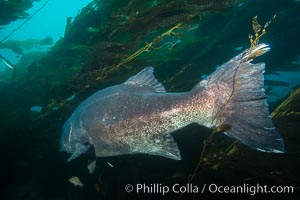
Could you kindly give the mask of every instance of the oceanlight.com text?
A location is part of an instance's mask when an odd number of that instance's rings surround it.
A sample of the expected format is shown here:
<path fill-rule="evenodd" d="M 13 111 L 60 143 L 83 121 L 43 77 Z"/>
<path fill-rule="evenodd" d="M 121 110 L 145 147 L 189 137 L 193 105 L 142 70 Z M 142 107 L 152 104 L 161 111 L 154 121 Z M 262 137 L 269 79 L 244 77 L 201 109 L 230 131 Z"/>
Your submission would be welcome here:
<path fill-rule="evenodd" d="M 203 194 L 207 193 L 214 194 L 247 194 L 251 195 L 262 194 L 290 194 L 294 193 L 294 186 L 274 186 L 262 185 L 258 184 L 254 185 L 245 184 L 239 185 L 234 185 L 228 186 L 230 185 L 206 184 L 200 185 L 190 184 L 182 185 L 177 183 L 170 186 L 157 183 L 151 184 L 147 184 L 136 184 L 134 185 L 128 183 L 125 187 L 125 191 L 129 193 L 144 194 L 158 194 L 165 195 L 169 193 L 178 194 Z"/>
<path fill-rule="evenodd" d="M 290 194 L 294 193 L 294 189 L 293 186 L 274 186 L 262 185 L 258 184 L 254 185 L 245 184 L 237 186 L 227 186 L 214 184 L 210 184 L 208 187 L 209 194 L 210 193 L 216 193 L 223 194 L 221 193 L 230 194 L 235 194 L 233 193 L 240 194 L 247 194 L 251 195 L 262 194 L 278 194 L 283 193 L 281 194 L 286 194 L 290 193 Z"/>

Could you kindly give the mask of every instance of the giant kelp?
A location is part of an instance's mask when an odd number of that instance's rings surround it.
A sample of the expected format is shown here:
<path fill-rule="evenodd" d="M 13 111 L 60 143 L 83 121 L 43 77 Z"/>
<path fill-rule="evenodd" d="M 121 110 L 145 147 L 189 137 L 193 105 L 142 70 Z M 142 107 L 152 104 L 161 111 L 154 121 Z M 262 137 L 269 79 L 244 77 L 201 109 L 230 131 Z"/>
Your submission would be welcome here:
<path fill-rule="evenodd" d="M 168 91 L 181 91 L 189 89 L 200 80 L 201 74 L 210 74 L 214 67 L 236 54 L 235 47 L 240 46 L 248 47 L 247 33 L 251 30 L 243 29 L 244 25 L 248 27 L 256 13 L 255 1 L 251 1 L 250 6 L 237 11 L 236 1 L 230 0 L 176 1 L 158 0 L 154 1 L 124 0 L 99 1 L 95 0 L 85 8 L 81 12 L 75 19 L 68 18 L 65 35 L 44 58 L 30 66 L 25 75 L 12 77 L 10 81 L 0 84 L 1 91 L 0 108 L 1 156 L 6 165 L 2 165 L 0 171 L 11 175 L 2 182 L 25 180 L 23 185 L 29 191 L 38 191 L 50 195 L 58 195 L 67 194 L 69 198 L 87 199 L 93 195 L 92 191 L 96 178 L 101 190 L 96 195 L 108 195 L 105 197 L 131 197 L 129 193 L 124 194 L 124 185 L 129 183 L 156 182 L 171 184 L 178 182 L 184 184 L 199 160 L 204 141 L 211 133 L 202 127 L 192 126 L 173 134 L 183 153 L 183 160 L 177 163 L 157 157 L 149 157 L 141 155 L 101 159 L 97 160 L 96 175 L 91 178 L 85 175 L 86 157 L 80 158 L 71 164 L 66 164 L 66 156 L 57 151 L 62 125 L 78 104 L 97 90 L 123 81 L 143 68 L 150 65 L 155 67 L 156 76 L 166 87 Z M 283 183 L 299 185 L 299 181 L 292 178 L 300 165 L 289 158 L 298 158 L 297 140 L 287 140 L 287 144 L 292 144 L 286 148 L 296 153 L 286 155 L 277 156 L 255 152 L 217 133 L 205 152 L 201 169 L 196 172 L 195 184 L 214 182 L 237 184 L 245 182 L 254 184 L 258 181 L 265 183 L 279 184 Z M 275 119 L 275 124 L 286 140 L 297 127 L 289 125 L 289 115 L 285 115 L 287 124 Z M 86 184 L 83 192 L 69 187 L 67 179 L 75 174 L 81 177 Z M 43 105 L 42 113 L 34 113 L 30 111 L 30 106 Z M 114 168 L 107 167 L 106 159 L 112 161 Z M 27 192 L 14 187 L 15 194 Z M 274 11 L 265 15 L 264 21 L 275 13 Z M 275 21 L 270 28 L 271 36 L 274 31 L 272 27 L 279 21 Z M 57 172 L 50 176 L 44 172 L 51 171 Z M 158 196 L 148 196 L 152 200 Z M 287 127 L 290 132 L 286 135 Z"/>
<path fill-rule="evenodd" d="M 73 55 L 78 54 L 85 55 L 76 63 L 71 64 L 78 66 L 75 71 L 74 78 L 69 79 L 53 90 L 52 91 L 54 96 L 48 98 L 48 104 L 44 110 L 46 114 L 55 108 L 59 108 L 65 104 L 67 95 L 74 95 L 91 90 L 102 88 L 110 81 L 112 76 L 122 79 L 146 66 L 149 59 L 153 60 L 157 58 L 157 51 L 161 54 L 170 53 L 174 46 L 184 40 L 184 34 L 194 26 L 197 26 L 201 21 L 204 15 L 215 12 L 219 12 L 232 6 L 239 2 L 235 0 L 223 1 L 156 1 L 146 4 L 141 4 L 140 1 L 119 1 L 118 0 L 108 2 L 94 1 L 81 11 L 80 15 L 72 23 L 68 21 L 65 38 L 57 44 L 53 51 L 50 53 L 48 58 L 52 58 L 50 54 L 63 53 L 64 59 L 62 62 L 66 62 L 69 56 L 73 61 Z M 159 59 L 150 64 L 157 65 L 163 61 Z M 61 63 L 57 63 L 55 69 L 62 70 Z M 38 66 L 32 66 L 32 69 L 39 70 Z M 180 57 L 176 55 L 181 52 L 175 52 L 174 57 Z"/>
<path fill-rule="evenodd" d="M 10 81 L 1 84 L 1 94 L 6 97 L 0 99 L 1 113 L 6 113 L 0 116 L 3 132 L 12 132 L 10 136 L 2 135 L 8 139 L 14 137 L 17 132 L 21 135 L 29 129 L 36 131 L 44 128 L 45 123 L 52 122 L 51 129 L 56 127 L 59 131 L 62 122 L 80 102 L 94 91 L 127 79 L 131 75 L 148 65 L 156 66 L 168 88 L 184 90 L 199 80 L 196 76 L 189 78 L 190 82 L 186 86 L 176 82 L 177 79 L 182 78 L 185 72 L 192 68 L 197 71 L 198 58 L 194 56 L 187 63 L 184 58 L 192 53 L 186 50 L 192 45 L 196 45 L 199 52 L 197 56 L 206 54 L 221 37 L 220 36 L 230 30 L 234 23 L 230 22 L 221 30 L 209 36 L 210 42 L 205 41 L 209 38 L 197 37 L 197 27 L 202 25 L 203 20 L 208 15 L 214 13 L 221 13 L 240 1 L 232 0 L 222 1 L 218 0 L 214 1 L 152 1 L 146 4 L 135 1 L 111 0 L 113 1 L 94 1 L 80 11 L 82 12 L 74 20 L 68 19 L 65 35 L 40 61 L 32 64 L 22 76 L 12 76 Z M 30 112 L 30 106 L 43 105 L 42 114 L 34 114 Z M 11 126 L 17 122 L 24 125 L 19 127 Z M 68 101 L 69 96 L 76 96 L 74 100 Z M 53 124 L 53 119 L 57 119 L 57 123 Z M 35 119 L 44 119 L 37 121 L 30 121 Z M 14 74 L 18 74 L 17 68 Z M 46 134 L 48 130 L 42 130 Z M 50 130 L 50 134 L 56 133 Z M 32 127 L 38 127 L 36 130 Z"/>
<path fill-rule="evenodd" d="M 21 19 L 23 19 L 29 16 L 29 14 L 25 11 L 34 5 L 32 0 L 10 0 L 8 1 L 0 1 L 0 25 L 5 25 L 9 23 L 14 20 Z M 33 0 L 35 1 L 37 0 Z"/>

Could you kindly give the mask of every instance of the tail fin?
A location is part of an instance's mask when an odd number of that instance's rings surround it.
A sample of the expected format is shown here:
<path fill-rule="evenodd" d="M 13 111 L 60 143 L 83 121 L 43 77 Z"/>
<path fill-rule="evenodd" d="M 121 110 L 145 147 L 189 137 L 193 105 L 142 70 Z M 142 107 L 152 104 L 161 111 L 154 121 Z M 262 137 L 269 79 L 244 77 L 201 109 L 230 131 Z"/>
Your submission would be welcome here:
<path fill-rule="evenodd" d="M 223 132 L 227 135 L 255 149 L 266 152 L 281 153 L 285 152 L 284 142 L 279 134 L 275 129 L 268 111 L 268 105 L 266 101 L 266 96 L 264 92 L 264 79 L 263 75 L 265 67 L 265 63 L 251 64 L 252 59 L 267 52 L 270 48 L 264 44 L 260 44 L 251 50 L 247 50 L 226 63 L 218 70 L 211 75 L 206 79 L 208 84 L 219 82 L 231 85 L 233 89 L 232 96 L 220 111 L 220 115 L 216 121 L 220 120 L 219 123 L 230 125 L 230 129 Z"/>

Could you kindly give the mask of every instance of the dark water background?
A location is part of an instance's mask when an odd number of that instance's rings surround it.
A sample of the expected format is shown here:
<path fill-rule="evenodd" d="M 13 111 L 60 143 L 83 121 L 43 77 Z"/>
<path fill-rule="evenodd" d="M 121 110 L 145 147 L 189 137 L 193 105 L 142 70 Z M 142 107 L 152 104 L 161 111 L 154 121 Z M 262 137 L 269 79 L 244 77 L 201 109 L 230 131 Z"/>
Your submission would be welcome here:
<path fill-rule="evenodd" d="M 182 154 L 182 161 L 175 161 L 157 156 L 141 155 L 133 155 L 98 159 L 95 173 L 91 175 L 87 169 L 88 162 L 93 159 L 92 151 L 70 162 L 65 162 L 69 155 L 58 151 L 62 125 L 79 103 L 99 89 L 124 81 L 145 67 L 151 65 L 155 67 L 155 75 L 166 87 L 167 91 L 187 91 L 201 80 L 201 76 L 210 74 L 217 66 L 222 64 L 239 53 L 238 47 L 245 49 L 249 47 L 248 34 L 252 32 L 251 23 L 253 16 L 257 16 L 262 25 L 276 14 L 276 18 L 267 29 L 267 33 L 260 41 L 271 45 L 271 51 L 255 61 L 266 61 L 266 75 L 275 74 L 275 78 L 266 82 L 266 89 L 270 96 L 270 112 L 274 110 L 300 82 L 300 47 L 300 2 L 292 0 L 270 0 L 262 1 L 256 0 L 239 2 L 238 1 L 213 1 L 215 5 L 202 10 L 198 7 L 200 1 L 152 1 L 148 3 L 137 1 L 112 1 L 99 9 L 85 8 L 67 30 L 65 36 L 39 61 L 31 65 L 20 74 L 11 74 L 7 80 L 0 83 L 0 149 L 1 199 L 152 199 L 177 199 L 179 195 L 171 193 L 164 197 L 158 194 L 146 195 L 124 192 L 125 185 L 138 183 L 170 185 L 177 183 L 186 185 L 188 177 L 198 163 L 204 141 L 212 131 L 197 125 L 192 125 L 173 134 Z M 265 195 L 279 199 L 287 198 L 295 199 L 299 189 L 300 166 L 299 129 L 296 125 L 299 121 L 299 116 L 273 121 L 285 141 L 288 153 L 282 155 L 266 154 L 252 150 L 240 144 L 235 144 L 232 149 L 227 149 L 234 141 L 220 134 L 214 137 L 205 154 L 206 161 L 200 168 L 192 183 L 199 186 L 212 183 L 223 185 L 261 184 L 272 185 L 291 185 L 295 187 L 295 194 Z M 103 71 L 109 74 L 95 81 L 103 69 L 113 68 L 125 58 L 178 23 L 184 23 L 186 28 L 175 31 L 177 36 L 169 36 L 154 45 L 158 47 L 167 42 L 177 43 L 171 50 L 169 46 L 156 50 L 146 52 L 112 72 Z M 219 198 L 217 194 L 186 194 L 180 199 L 205 198 Z M 76 188 L 67 180 L 73 176 L 78 176 L 85 185 L 81 188 Z M 40 105 L 44 108 L 41 113 L 30 112 L 30 106 Z M 290 72 L 294 75 L 284 80 L 282 72 Z M 87 27 L 100 28 L 96 33 L 87 31 Z M 74 100 L 65 100 L 76 93 Z M 198 13 L 189 20 L 188 14 Z M 100 191 L 95 190 L 95 184 L 99 185 Z M 102 3 L 95 0 L 95 5 Z"/>

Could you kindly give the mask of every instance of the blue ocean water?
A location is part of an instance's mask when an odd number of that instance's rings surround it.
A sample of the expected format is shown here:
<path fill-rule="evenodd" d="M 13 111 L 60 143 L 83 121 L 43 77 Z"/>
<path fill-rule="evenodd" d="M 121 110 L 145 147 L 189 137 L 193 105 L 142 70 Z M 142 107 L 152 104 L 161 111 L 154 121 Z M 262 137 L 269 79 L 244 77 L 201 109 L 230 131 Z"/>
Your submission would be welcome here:
<path fill-rule="evenodd" d="M 157 79 L 165 86 L 167 91 L 176 92 L 188 91 L 197 83 L 219 68 L 218 67 L 250 46 L 248 35 L 253 34 L 252 25 L 253 16 L 257 16 L 259 22 L 262 26 L 276 14 L 275 18 L 266 29 L 267 33 L 259 41 L 270 45 L 271 51 L 256 59 L 252 62 L 265 62 L 265 90 L 271 114 L 300 84 L 300 51 L 299 47 L 300 21 L 300 2 L 296 0 L 244 0 L 211 1 L 208 5 L 205 1 L 170 1 L 164 0 L 142 1 L 137 0 L 85 1 L 42 0 L 33 2 L 33 7 L 11 14 L 20 17 L 27 13 L 26 18 L 0 24 L 0 143 L 1 175 L 5 186 L 1 187 L 3 199 L 159 199 L 218 198 L 221 193 L 181 192 L 183 196 L 173 191 L 163 196 L 161 189 L 167 186 L 171 189 L 174 184 L 186 186 L 190 183 L 199 188 L 206 184 L 227 185 L 241 185 L 294 186 L 294 194 L 280 194 L 279 198 L 294 198 L 299 192 L 299 152 L 299 137 L 296 125 L 299 121 L 299 109 L 296 96 L 295 107 L 287 107 L 285 118 L 274 119 L 274 125 L 285 141 L 287 153 L 278 155 L 257 152 L 221 134 L 215 135 L 204 153 L 204 161 L 195 173 L 193 172 L 199 161 L 204 144 L 212 130 L 195 124 L 172 133 L 183 157 L 180 162 L 161 157 L 141 154 L 102 158 L 98 158 L 94 173 L 90 174 L 87 167 L 95 158 L 94 152 L 88 152 L 71 162 L 67 162 L 69 154 L 60 151 L 59 143 L 63 125 L 77 106 L 85 99 L 96 91 L 112 85 L 121 83 L 147 66 L 154 66 Z M 124 189 L 130 183 L 136 190 L 139 184 L 145 184 L 149 189 L 128 193 Z M 76 188 L 69 180 L 74 176 L 78 177 L 84 186 Z M 8 1 L 0 1 L 0 12 L 4 13 L 4 9 Z M 10 6 L 20 7 L 22 1 L 10 1 Z M 180 23 L 180 27 L 168 35 L 162 35 Z M 13 70 L 7 65 L 7 61 L 13 65 Z M 154 45 L 145 50 L 148 44 Z M 193 174 L 193 180 L 188 179 Z"/>

